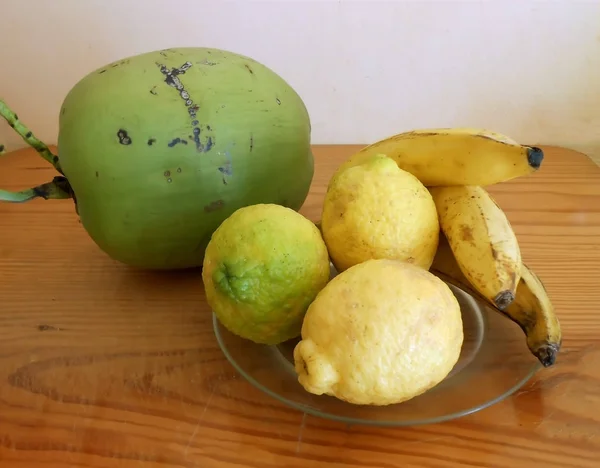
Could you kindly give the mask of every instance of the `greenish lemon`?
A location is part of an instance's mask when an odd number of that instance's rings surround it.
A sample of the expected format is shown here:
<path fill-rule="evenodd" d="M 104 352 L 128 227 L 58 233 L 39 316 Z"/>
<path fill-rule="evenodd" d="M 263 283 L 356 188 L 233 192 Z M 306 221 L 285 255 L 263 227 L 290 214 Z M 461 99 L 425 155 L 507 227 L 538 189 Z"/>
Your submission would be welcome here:
<path fill-rule="evenodd" d="M 209 241 L 204 259 L 202 276 L 208 303 L 223 326 L 238 336 L 263 344 L 277 344 L 299 335 L 305 313 L 319 291 L 323 289 L 329 280 L 329 255 L 321 234 L 315 224 L 294 210 L 275 204 L 257 204 L 238 209 L 217 228 Z"/>

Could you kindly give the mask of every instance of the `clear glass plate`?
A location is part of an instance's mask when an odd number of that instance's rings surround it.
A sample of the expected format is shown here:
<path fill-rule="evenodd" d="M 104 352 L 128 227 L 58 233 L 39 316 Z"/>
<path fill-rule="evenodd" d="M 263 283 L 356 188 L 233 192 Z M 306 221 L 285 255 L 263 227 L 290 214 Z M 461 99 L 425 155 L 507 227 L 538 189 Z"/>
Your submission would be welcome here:
<path fill-rule="evenodd" d="M 236 336 L 222 326 L 213 313 L 214 330 L 219 344 L 226 357 L 241 375 L 252 384 L 272 397 L 292 407 L 309 414 L 350 424 L 366 424 L 384 426 L 406 426 L 442 422 L 476 412 L 505 399 L 527 382 L 542 366 L 527 348 L 524 334 L 518 325 L 456 286 L 448 284 L 460 303 L 463 318 L 465 339 L 459 360 L 445 380 L 425 393 L 405 402 L 381 407 L 350 404 L 329 396 L 319 396 L 308 393 L 298 382 L 293 363 L 293 350 L 299 338 L 274 346 L 260 345 Z"/>

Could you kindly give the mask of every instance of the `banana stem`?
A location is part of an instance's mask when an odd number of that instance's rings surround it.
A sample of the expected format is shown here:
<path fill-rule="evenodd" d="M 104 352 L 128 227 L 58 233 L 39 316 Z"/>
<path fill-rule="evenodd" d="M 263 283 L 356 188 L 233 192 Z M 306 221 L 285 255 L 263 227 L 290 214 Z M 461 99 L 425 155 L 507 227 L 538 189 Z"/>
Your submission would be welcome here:
<path fill-rule="evenodd" d="M 18 118 L 17 114 L 10 109 L 4 101 L 0 98 L 0 116 L 4 118 L 11 127 L 23 138 L 25 142 L 36 150 L 45 160 L 51 164 L 61 173 L 58 156 L 54 155 L 45 144 L 34 136 L 31 130 L 22 123 Z"/>
<path fill-rule="evenodd" d="M 36 198 L 53 199 L 67 199 L 73 197 L 71 188 L 66 178 L 61 176 L 57 176 L 52 181 L 32 188 L 17 192 L 12 192 L 0 189 L 0 201 L 12 203 L 20 203 L 27 202 Z"/>

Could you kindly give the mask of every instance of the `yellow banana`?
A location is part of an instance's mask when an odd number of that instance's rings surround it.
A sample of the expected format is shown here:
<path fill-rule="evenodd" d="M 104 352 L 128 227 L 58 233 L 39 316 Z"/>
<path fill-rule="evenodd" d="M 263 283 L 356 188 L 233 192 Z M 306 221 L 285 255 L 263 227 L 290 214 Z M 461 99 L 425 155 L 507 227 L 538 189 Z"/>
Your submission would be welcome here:
<path fill-rule="evenodd" d="M 431 187 L 430 191 L 437 209 L 441 229 L 447 238 L 451 249 L 462 272 L 475 289 L 502 311 L 513 301 L 520 277 L 521 255 L 517 239 L 505 214 L 486 190 L 479 186 L 446 186 L 444 187 Z"/>
<path fill-rule="evenodd" d="M 539 169 L 544 158 L 543 151 L 537 147 L 522 145 L 506 136 L 483 129 L 465 128 L 441 128 L 417 130 L 398 134 L 376 142 L 362 149 L 341 165 L 338 171 L 359 164 L 363 159 L 376 154 L 385 154 L 396 161 L 400 168 L 414 174 L 425 186 L 456 185 L 474 185 L 487 186 L 530 174 Z"/>
<path fill-rule="evenodd" d="M 546 367 L 552 366 L 555 362 L 562 343 L 562 332 L 560 323 L 555 313 L 553 305 L 542 282 L 532 270 L 525 264 L 521 263 L 520 279 L 516 291 L 515 299 L 502 313 L 519 325 L 525 334 L 527 345 L 533 355 Z M 446 238 L 441 233 L 438 249 L 432 265 L 430 271 L 446 281 L 466 290 L 475 297 L 489 301 L 474 289 L 459 267 Z"/>

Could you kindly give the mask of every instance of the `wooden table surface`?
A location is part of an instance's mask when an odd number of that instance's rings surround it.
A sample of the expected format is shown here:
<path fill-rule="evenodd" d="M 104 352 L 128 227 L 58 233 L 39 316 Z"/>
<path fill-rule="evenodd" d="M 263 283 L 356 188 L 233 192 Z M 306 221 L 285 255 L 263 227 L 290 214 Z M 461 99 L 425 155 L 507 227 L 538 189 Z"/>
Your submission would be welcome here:
<path fill-rule="evenodd" d="M 563 325 L 564 344 L 555 367 L 541 370 L 527 385 L 507 400 L 474 414 L 442 424 L 405 428 L 352 427 L 303 414 L 273 400 L 240 377 L 222 354 L 215 340 L 199 272 L 145 273 L 132 270 L 107 258 L 92 242 L 79 223 L 71 200 L 35 201 L 20 205 L 0 204 L 0 467 L 73 467 L 358 467 L 529 467 L 600 467 L 600 196 L 600 169 L 582 154 L 563 149 L 545 148 L 547 155 L 539 174 L 489 188 L 507 213 L 520 240 L 523 256 L 545 282 Z M 48 181 L 55 172 L 29 149 L 0 157 L 0 188 L 15 190 Z M 316 146 L 316 171 L 313 188 L 302 212 L 317 221 L 326 184 L 336 165 L 357 148 L 348 146 Z"/>

